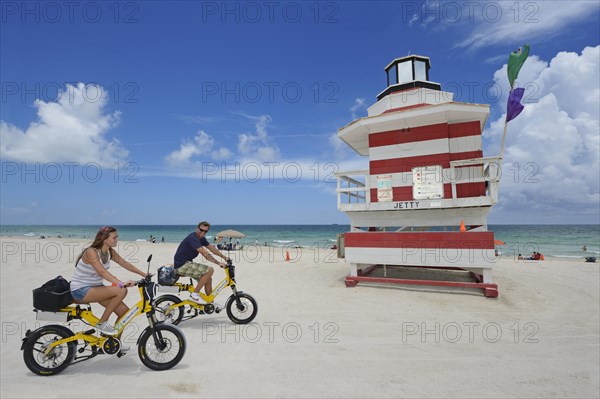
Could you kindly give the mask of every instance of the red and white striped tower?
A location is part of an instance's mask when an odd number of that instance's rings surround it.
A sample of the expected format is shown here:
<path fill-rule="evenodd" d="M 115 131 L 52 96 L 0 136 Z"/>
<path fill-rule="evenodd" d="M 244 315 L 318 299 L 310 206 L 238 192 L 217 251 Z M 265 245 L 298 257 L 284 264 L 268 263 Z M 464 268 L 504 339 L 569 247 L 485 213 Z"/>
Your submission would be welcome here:
<path fill-rule="evenodd" d="M 499 163 L 497 157 L 483 158 L 481 133 L 489 115 L 489 105 L 454 102 L 452 93 L 441 91 L 440 84 L 429 81 L 430 61 L 428 57 L 413 55 L 393 60 L 386 68 L 388 87 L 376 97 L 378 101 L 368 109 L 368 116 L 354 121 L 339 130 L 338 136 L 358 153 L 369 158 L 369 170 L 338 172 L 338 209 L 350 216 L 351 228 L 340 245 L 351 270 L 345 284 L 352 287 L 361 281 L 454 286 L 483 289 L 486 296 L 497 297 L 497 287 L 492 281 L 492 268 L 495 262 L 493 233 L 488 231 L 486 217 L 497 197 Z M 372 276 L 374 268 L 385 265 L 468 270 L 474 278 L 473 282 L 392 279 Z M 464 220 L 465 232 L 458 228 Z"/>

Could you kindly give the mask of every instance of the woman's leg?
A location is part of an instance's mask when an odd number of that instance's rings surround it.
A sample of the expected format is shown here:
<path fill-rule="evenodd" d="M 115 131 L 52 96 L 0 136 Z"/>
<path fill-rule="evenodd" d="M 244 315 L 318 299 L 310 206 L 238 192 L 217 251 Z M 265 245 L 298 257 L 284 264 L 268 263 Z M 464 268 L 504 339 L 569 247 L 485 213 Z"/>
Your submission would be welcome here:
<path fill-rule="evenodd" d="M 121 303 L 127 294 L 127 289 L 111 286 L 102 286 L 100 287 L 94 287 L 90 289 L 83 299 L 82 302 L 86 303 L 97 302 L 106 308 L 99 321 L 100 323 L 107 321 L 111 313 L 118 311 L 116 310 L 122 311 Z M 123 314 L 128 310 L 126 309 Z"/>
<path fill-rule="evenodd" d="M 119 320 L 125 314 L 126 314 L 129 309 L 129 307 L 122 302 L 121 302 L 114 311 L 114 312 L 117 316 L 117 320 Z M 99 302 L 102 306 L 107 307 L 109 304 L 110 299 L 105 301 Z"/>

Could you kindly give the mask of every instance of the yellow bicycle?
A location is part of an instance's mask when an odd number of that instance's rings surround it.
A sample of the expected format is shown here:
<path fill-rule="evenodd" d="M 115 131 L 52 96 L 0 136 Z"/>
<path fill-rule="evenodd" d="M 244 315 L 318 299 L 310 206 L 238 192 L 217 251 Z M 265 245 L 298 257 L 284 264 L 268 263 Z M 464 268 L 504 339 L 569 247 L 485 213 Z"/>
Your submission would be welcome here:
<path fill-rule="evenodd" d="M 151 274 L 136 282 L 141 300 L 119 319 L 115 327 L 118 331 L 117 336 L 95 335 L 95 328 L 76 333 L 62 325 L 55 324 L 42 326 L 34 331 L 27 330 L 21 348 L 26 366 L 35 374 L 46 376 L 58 374 L 70 365 L 104 354 L 123 356 L 122 345 L 119 337 L 129 323 L 136 317 L 145 312 L 149 326 L 141 333 L 137 340 L 138 354 L 143 364 L 152 370 L 167 370 L 178 364 L 183 357 L 186 349 L 186 341 L 183 332 L 178 327 L 157 321 L 153 299 L 155 294 L 156 284 L 151 281 Z M 70 305 L 55 312 L 44 312 L 36 309 L 38 320 L 64 321 L 79 320 L 93 327 L 98 323 L 99 318 L 92 314 L 91 305 Z M 152 255 L 148 259 L 148 271 Z M 81 340 L 82 346 L 77 348 Z"/>
<path fill-rule="evenodd" d="M 221 310 L 213 304 L 214 300 L 225 287 L 231 287 L 233 292 L 226 302 L 225 307 L 228 316 L 230 320 L 237 324 L 246 324 L 252 321 L 256 317 L 258 308 L 256 300 L 250 295 L 237 290 L 235 278 L 235 267 L 229 259 L 225 268 L 225 277 L 216 287 L 209 296 L 200 292 L 199 295 L 206 303 L 198 303 L 189 299 L 183 300 L 179 297 L 175 295 L 160 295 L 164 293 L 194 292 L 194 286 L 192 278 L 189 283 L 176 283 L 170 286 L 162 285 L 158 286 L 159 295 L 155 300 L 156 318 L 167 323 L 177 324 L 184 320 L 190 319 L 202 314 L 210 314 L 214 312 L 219 313 Z"/>

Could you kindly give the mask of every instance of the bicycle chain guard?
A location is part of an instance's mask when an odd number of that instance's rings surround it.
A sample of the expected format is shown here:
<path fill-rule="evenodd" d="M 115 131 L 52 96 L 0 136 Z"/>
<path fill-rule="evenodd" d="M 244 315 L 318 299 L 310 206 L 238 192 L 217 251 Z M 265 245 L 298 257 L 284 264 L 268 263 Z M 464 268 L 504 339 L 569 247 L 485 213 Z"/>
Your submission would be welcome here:
<path fill-rule="evenodd" d="M 122 345 L 119 339 L 110 337 L 112 338 L 109 338 L 103 343 L 102 348 L 103 352 L 107 354 L 114 354 L 118 353 Z"/>

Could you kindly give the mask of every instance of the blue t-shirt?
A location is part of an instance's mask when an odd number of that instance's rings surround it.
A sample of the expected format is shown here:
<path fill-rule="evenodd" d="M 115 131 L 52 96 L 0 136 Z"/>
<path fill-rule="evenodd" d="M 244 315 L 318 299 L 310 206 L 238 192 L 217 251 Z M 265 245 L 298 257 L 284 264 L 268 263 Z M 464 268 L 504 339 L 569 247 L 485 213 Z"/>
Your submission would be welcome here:
<path fill-rule="evenodd" d="M 208 246 L 210 245 L 208 241 L 205 237 L 199 238 L 194 231 L 188 235 L 180 244 L 178 248 L 174 257 L 174 267 L 178 268 L 187 262 L 192 260 L 197 257 L 199 253 L 197 250 L 198 248 Z"/>

